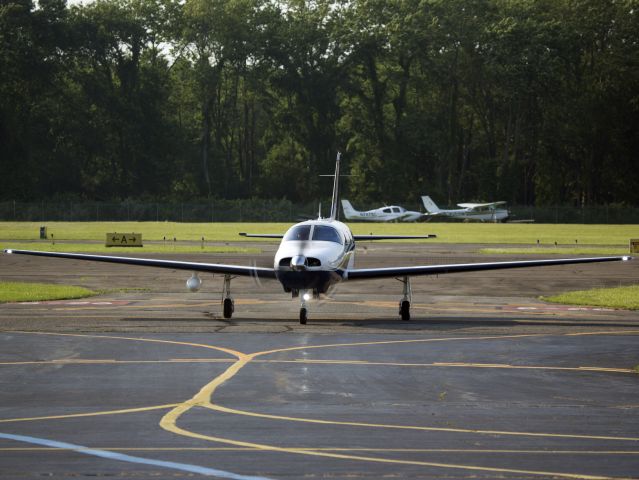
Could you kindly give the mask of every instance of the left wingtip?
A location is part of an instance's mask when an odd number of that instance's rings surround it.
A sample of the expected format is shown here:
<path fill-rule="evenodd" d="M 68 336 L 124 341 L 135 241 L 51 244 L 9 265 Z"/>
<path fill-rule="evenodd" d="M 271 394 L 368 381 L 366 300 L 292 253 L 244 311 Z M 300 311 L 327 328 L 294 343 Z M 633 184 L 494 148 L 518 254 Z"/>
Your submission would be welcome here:
<path fill-rule="evenodd" d="M 6 249 L 5 248 L 4 253 L 8 254 L 12 254 L 13 252 L 13 250 L 11 249 Z"/>
<path fill-rule="evenodd" d="M 623 256 L 622 259 L 622 261 L 628 261 L 633 259 L 633 257 L 629 256 Z"/>

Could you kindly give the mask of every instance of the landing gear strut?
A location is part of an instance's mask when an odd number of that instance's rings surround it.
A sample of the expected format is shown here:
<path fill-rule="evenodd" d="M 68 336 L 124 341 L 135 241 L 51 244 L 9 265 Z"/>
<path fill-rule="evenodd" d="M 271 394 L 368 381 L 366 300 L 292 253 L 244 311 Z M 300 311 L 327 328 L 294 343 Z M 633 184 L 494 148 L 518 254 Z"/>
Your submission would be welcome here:
<path fill-rule="evenodd" d="M 230 275 L 224 275 L 223 293 L 223 298 L 222 302 L 223 308 L 223 315 L 225 319 L 230 319 L 234 311 L 234 302 L 231 296 L 230 287 L 231 279 L 234 278 Z"/>
<path fill-rule="evenodd" d="M 397 279 L 403 283 L 403 296 L 399 303 L 399 312 L 400 316 L 403 321 L 410 321 L 410 304 L 412 300 L 412 291 L 410 281 L 410 277 L 404 277 L 401 279 Z"/>
<path fill-rule="evenodd" d="M 299 292 L 300 304 L 300 309 L 299 318 L 300 324 L 306 324 L 308 316 L 307 311 L 307 307 L 306 302 L 308 297 L 308 293 L 304 290 L 300 290 Z"/>

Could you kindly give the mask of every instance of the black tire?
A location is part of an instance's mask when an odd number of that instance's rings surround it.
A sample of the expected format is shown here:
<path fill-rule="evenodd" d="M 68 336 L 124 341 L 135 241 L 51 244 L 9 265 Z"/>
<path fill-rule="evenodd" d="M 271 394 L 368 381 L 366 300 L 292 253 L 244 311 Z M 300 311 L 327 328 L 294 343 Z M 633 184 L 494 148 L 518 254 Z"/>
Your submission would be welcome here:
<path fill-rule="evenodd" d="M 307 309 L 305 308 L 301 308 L 300 311 L 299 319 L 300 323 L 301 324 L 305 325 L 307 322 Z"/>
<path fill-rule="evenodd" d="M 400 313 L 399 311 L 402 320 L 405 321 L 409 321 L 410 319 L 410 302 L 406 300 L 400 302 Z"/>
<path fill-rule="evenodd" d="M 231 318 L 234 311 L 234 307 L 233 302 L 231 298 L 225 298 L 223 302 L 223 314 L 224 318 L 228 319 Z"/>

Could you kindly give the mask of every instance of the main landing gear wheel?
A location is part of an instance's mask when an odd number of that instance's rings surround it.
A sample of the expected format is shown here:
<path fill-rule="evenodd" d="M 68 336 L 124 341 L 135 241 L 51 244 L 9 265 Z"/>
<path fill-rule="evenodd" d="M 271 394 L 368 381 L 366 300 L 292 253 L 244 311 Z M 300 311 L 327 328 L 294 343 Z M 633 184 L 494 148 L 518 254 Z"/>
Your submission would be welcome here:
<path fill-rule="evenodd" d="M 399 312 L 402 320 L 405 321 L 409 321 L 410 319 L 410 302 L 406 300 L 404 300 L 400 302 L 400 308 Z"/>
<path fill-rule="evenodd" d="M 403 283 L 403 296 L 399 303 L 399 312 L 400 316 L 403 321 L 410 321 L 410 304 L 412 297 L 412 290 L 410 282 L 410 277 L 406 276 L 406 277 L 396 279 Z"/>
<path fill-rule="evenodd" d="M 223 301 L 223 318 L 227 319 L 231 318 L 234 311 L 234 302 L 231 296 L 231 290 L 230 286 L 232 278 L 235 278 L 230 275 L 225 275 L 224 278 L 223 289 L 222 293 Z"/>
<path fill-rule="evenodd" d="M 301 308 L 300 311 L 299 318 L 300 324 L 304 324 L 303 325 L 307 323 L 307 309 L 305 308 Z"/>
<path fill-rule="evenodd" d="M 225 319 L 227 319 L 231 318 L 234 311 L 234 307 L 233 300 L 230 298 L 225 298 L 223 302 L 223 315 Z"/>

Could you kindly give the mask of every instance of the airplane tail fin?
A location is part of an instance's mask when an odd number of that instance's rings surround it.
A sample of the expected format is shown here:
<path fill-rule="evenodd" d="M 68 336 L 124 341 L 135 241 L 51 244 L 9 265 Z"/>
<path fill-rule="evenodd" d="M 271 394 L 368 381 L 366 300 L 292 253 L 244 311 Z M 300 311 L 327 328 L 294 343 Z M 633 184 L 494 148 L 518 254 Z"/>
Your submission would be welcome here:
<path fill-rule="evenodd" d="M 338 152 L 337 154 L 334 178 L 333 192 L 331 205 L 331 209 L 330 220 L 339 220 L 339 184 L 340 168 L 341 152 Z"/>
<path fill-rule="evenodd" d="M 356 210 L 354 208 L 348 200 L 341 200 L 342 205 L 344 212 L 345 218 L 350 219 L 356 217 L 359 212 Z"/>
<path fill-rule="evenodd" d="M 439 207 L 437 206 L 429 196 L 422 196 L 422 201 L 427 212 L 432 213 L 436 213 L 440 211 Z"/>

